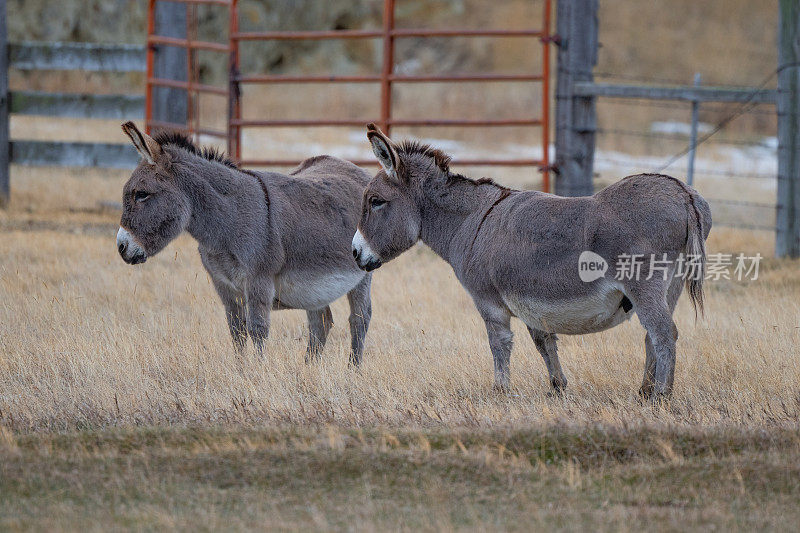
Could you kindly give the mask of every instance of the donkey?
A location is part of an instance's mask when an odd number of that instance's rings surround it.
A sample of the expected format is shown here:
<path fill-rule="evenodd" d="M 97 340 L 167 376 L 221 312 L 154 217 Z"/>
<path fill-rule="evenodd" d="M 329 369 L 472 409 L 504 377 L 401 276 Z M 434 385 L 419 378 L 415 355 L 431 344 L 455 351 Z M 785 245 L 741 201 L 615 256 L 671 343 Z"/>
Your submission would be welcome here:
<path fill-rule="evenodd" d="M 457 278 L 468 291 L 485 323 L 494 363 L 495 387 L 506 391 L 509 386 L 509 362 L 512 345 L 511 316 L 523 320 L 547 368 L 551 385 L 558 393 L 568 385 L 557 356 L 557 334 L 580 334 L 596 332 L 616 326 L 637 313 L 645 331 L 646 364 L 640 393 L 646 397 L 670 395 L 673 385 L 677 329 L 671 317 L 684 284 L 695 307 L 702 312 L 706 240 L 712 224 L 708 203 L 693 189 L 672 177 L 654 174 L 631 175 L 590 197 L 565 198 L 539 192 L 511 190 L 485 178 L 474 180 L 449 171 L 450 157 L 432 147 L 412 141 L 395 144 L 371 123 L 366 134 L 382 168 L 363 192 L 361 219 L 352 242 L 352 252 L 359 266 L 369 272 L 396 257 L 420 240 L 451 265 Z M 607 267 L 595 280 L 582 281 L 578 266 L 583 252 Z M 641 258 L 660 260 L 660 270 L 638 262 L 639 276 L 628 276 L 618 259 Z"/>
<path fill-rule="evenodd" d="M 305 362 L 318 358 L 334 321 L 329 304 L 346 293 L 350 304 L 351 364 L 359 366 L 371 317 L 370 274 L 360 271 L 350 255 L 350 241 L 359 217 L 358 198 L 371 177 L 364 169 L 332 156 L 320 156 L 307 159 L 289 174 L 243 170 L 212 148 L 198 148 L 186 135 L 162 131 L 153 137 L 139 131 L 131 121 L 121 126 L 143 158 L 123 188 L 123 212 L 117 238 L 118 252 L 128 264 L 144 263 L 185 230 L 198 241 L 201 259 L 223 304 L 230 332 L 237 351 L 243 354 L 249 334 L 259 354 L 269 331 L 271 309 L 306 309 L 309 326 L 309 340 Z"/>

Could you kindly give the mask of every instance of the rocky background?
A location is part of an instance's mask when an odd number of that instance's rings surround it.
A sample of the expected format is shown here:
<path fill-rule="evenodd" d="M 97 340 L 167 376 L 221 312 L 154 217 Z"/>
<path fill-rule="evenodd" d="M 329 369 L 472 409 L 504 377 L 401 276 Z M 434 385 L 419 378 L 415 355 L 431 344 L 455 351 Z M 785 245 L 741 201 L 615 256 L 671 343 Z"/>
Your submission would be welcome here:
<path fill-rule="evenodd" d="M 690 83 L 693 71 L 703 70 L 705 83 L 749 85 L 761 78 L 767 62 L 775 62 L 777 0 L 703 0 L 601 0 L 600 5 L 600 49 L 598 69 L 646 78 L 676 78 Z M 146 23 L 146 0 L 8 0 L 8 32 L 10 41 L 34 40 L 144 43 Z M 382 0 L 241 0 L 240 5 L 242 30 L 313 29 L 349 29 L 381 27 Z M 541 3 L 532 0 L 398 0 L 396 20 L 399 27 L 527 27 L 540 21 Z M 324 64 L 331 72 L 350 73 L 373 70 L 380 61 L 380 40 L 295 43 L 260 43 L 243 56 L 244 66 L 255 71 L 292 71 L 317 70 Z M 520 65 L 531 59 L 524 49 L 482 39 L 412 39 L 399 41 L 398 60 L 407 69 L 422 71 L 436 66 L 437 70 L 502 67 L 504 63 Z M 200 36 L 224 41 L 227 31 L 227 16 L 218 16 L 225 8 L 206 6 L 200 8 Z"/>
<path fill-rule="evenodd" d="M 595 73 L 598 81 L 663 84 L 690 84 L 695 72 L 702 72 L 704 85 L 758 86 L 776 67 L 777 0 L 601 0 L 600 5 L 600 50 Z M 13 41 L 70 41 L 144 43 L 147 0 L 7 0 L 9 40 Z M 396 46 L 396 71 L 409 74 L 440 72 L 533 72 L 540 70 L 540 45 L 531 39 L 493 39 L 471 38 L 423 39 L 398 39 Z M 382 45 L 380 39 L 249 43 L 242 44 L 242 73 L 314 74 L 352 74 L 380 72 Z M 383 0 L 240 0 L 240 25 L 243 31 L 359 29 L 381 28 Z M 525 28 L 541 26 L 541 0 L 397 0 L 396 23 L 398 27 L 480 28 L 484 27 Z M 526 114 L 536 100 L 535 89 L 499 84 L 481 91 L 462 84 L 455 95 L 451 88 L 418 84 L 416 89 L 398 89 L 398 102 L 414 106 L 413 114 L 437 113 L 450 102 L 460 116 L 465 108 L 486 108 L 486 101 L 493 103 L 490 112 L 501 116 Z M 141 92 L 144 76 L 60 73 L 38 74 L 11 72 L 11 88 L 84 92 Z M 346 117 L 358 113 L 363 101 L 375 99 L 366 86 L 349 85 L 347 95 L 298 92 L 299 103 L 286 104 L 287 95 L 282 92 L 283 107 L 305 107 L 310 96 L 327 110 L 349 95 L 354 102 L 341 107 Z M 199 6 L 199 38 L 222 42 L 226 41 L 229 21 L 225 7 Z M 624 112 L 601 104 L 598 112 L 617 126 L 640 126 L 665 117 L 643 106 L 627 106 Z M 215 52 L 198 52 L 202 82 L 220 85 L 225 83 L 228 62 Z M 737 118 L 736 127 L 743 132 L 774 134 L 774 116 L 767 112 Z M 701 121 L 716 123 L 729 113 L 728 106 L 708 106 L 701 110 Z"/>
<path fill-rule="evenodd" d="M 8 0 L 8 31 L 10 41 L 73 41 L 144 44 L 146 27 L 146 0 L 65 0 L 56 2 L 44 0 Z M 242 67 L 245 72 L 286 72 L 323 71 L 347 74 L 380 70 L 381 44 L 379 39 L 361 40 L 246 43 L 242 45 Z M 349 29 L 381 28 L 383 2 L 378 0 L 243 0 L 240 4 L 240 26 L 243 31 Z M 454 24 L 466 27 L 484 27 L 492 23 L 505 27 L 521 27 L 520 23 L 539 20 L 541 10 L 537 3 L 521 1 L 506 2 L 508 6 L 496 8 L 475 0 L 403 0 L 397 4 L 397 25 L 443 27 Z M 401 69 L 417 72 L 428 70 L 489 69 L 496 65 L 497 56 L 506 49 L 502 46 L 479 39 L 405 39 L 398 43 L 397 54 Z M 224 7 L 200 6 L 198 12 L 200 22 L 198 30 L 201 38 L 223 43 L 228 33 L 228 17 Z M 213 54 L 200 52 L 202 76 L 211 82 L 225 72 L 224 65 Z"/>

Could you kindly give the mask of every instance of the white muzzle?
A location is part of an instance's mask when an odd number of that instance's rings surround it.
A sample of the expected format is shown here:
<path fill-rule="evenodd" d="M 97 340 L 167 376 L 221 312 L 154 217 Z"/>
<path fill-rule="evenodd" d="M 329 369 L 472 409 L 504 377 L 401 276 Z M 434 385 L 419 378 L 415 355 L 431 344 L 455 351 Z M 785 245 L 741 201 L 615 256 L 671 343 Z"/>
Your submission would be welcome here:
<path fill-rule="evenodd" d="M 144 250 L 130 233 L 130 232 L 122 227 L 120 227 L 118 231 L 116 240 L 119 253 L 125 262 L 129 264 L 136 264 L 145 262 L 147 259 L 147 255 Z"/>
<path fill-rule="evenodd" d="M 374 252 L 360 230 L 357 230 L 352 241 L 352 249 L 353 255 L 359 267 L 360 268 L 369 272 L 381 266 L 382 262 L 378 254 Z"/>

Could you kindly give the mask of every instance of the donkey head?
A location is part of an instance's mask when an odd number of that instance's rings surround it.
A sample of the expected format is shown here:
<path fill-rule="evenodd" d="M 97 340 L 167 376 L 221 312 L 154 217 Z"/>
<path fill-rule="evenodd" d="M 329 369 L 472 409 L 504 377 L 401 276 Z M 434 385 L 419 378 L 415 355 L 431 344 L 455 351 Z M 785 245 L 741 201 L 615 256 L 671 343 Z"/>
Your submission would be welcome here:
<path fill-rule="evenodd" d="M 126 122 L 121 128 L 127 134 L 142 157 L 142 160 L 123 188 L 123 212 L 117 237 L 117 246 L 120 254 L 125 262 L 131 264 L 143 263 L 148 257 L 157 253 L 182 232 L 188 224 L 191 214 L 189 198 L 181 189 L 174 175 L 171 158 L 153 138 L 142 132 L 131 122 Z"/>
<path fill-rule="evenodd" d="M 362 215 L 352 243 L 353 254 L 360 268 L 369 271 L 396 257 L 416 243 L 420 239 L 421 223 L 421 211 L 419 197 L 419 184 L 440 174 L 448 174 L 446 169 L 449 158 L 440 152 L 414 143 L 395 144 L 372 123 L 367 128 L 367 137 L 382 168 L 368 185 L 364 193 L 362 203 Z"/>

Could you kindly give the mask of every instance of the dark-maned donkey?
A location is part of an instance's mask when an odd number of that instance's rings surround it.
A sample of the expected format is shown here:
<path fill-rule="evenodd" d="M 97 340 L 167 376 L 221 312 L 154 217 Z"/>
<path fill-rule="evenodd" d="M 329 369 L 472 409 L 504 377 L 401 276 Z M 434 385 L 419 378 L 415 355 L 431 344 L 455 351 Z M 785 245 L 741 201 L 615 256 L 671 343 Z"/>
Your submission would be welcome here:
<path fill-rule="evenodd" d="M 673 384 L 677 330 L 671 317 L 684 283 L 696 309 L 703 304 L 702 282 L 705 268 L 705 243 L 712 224 L 708 204 L 695 190 L 676 179 L 662 175 L 638 175 L 625 178 L 591 197 L 565 198 L 539 192 L 510 190 L 487 179 L 473 180 L 449 171 L 450 158 L 440 151 L 415 142 L 394 143 L 370 123 L 367 135 L 382 168 L 364 191 L 361 219 L 353 240 L 353 253 L 359 265 L 368 272 L 401 254 L 420 239 L 450 264 L 474 301 L 485 323 L 494 360 L 495 386 L 507 390 L 509 383 L 509 360 L 512 347 L 511 317 L 519 317 L 525 324 L 548 369 L 551 384 L 558 392 L 567 384 L 558 359 L 555 334 L 581 334 L 605 330 L 630 318 L 635 311 L 645 329 L 646 363 L 641 393 L 646 397 L 670 394 Z M 578 258 L 586 251 L 600 256 L 608 268 L 607 274 L 587 283 L 581 280 Z M 640 276 L 616 276 L 618 259 L 633 255 L 664 262 L 658 274 L 645 261 Z M 680 262 L 681 254 L 690 254 L 695 260 Z M 683 277 L 676 269 L 682 264 L 687 271 Z"/>
<path fill-rule="evenodd" d="M 346 293 L 350 305 L 351 363 L 359 365 L 371 316 L 370 275 L 358 269 L 350 254 L 350 242 L 360 214 L 359 197 L 371 176 L 350 162 L 324 155 L 306 160 L 289 175 L 270 172 L 261 173 L 242 170 L 213 149 L 199 149 L 185 136 L 174 133 L 155 134 L 155 139 L 139 131 L 131 121 L 121 126 L 143 158 L 123 189 L 123 212 L 117 239 L 118 252 L 127 263 L 138 264 L 157 253 L 185 230 L 198 241 L 201 258 L 225 307 L 228 324 L 237 350 L 243 352 L 249 334 L 260 354 L 269 331 L 270 309 L 307 309 L 310 335 L 306 360 L 314 359 L 322 350 L 333 321 L 329 304 Z"/>

